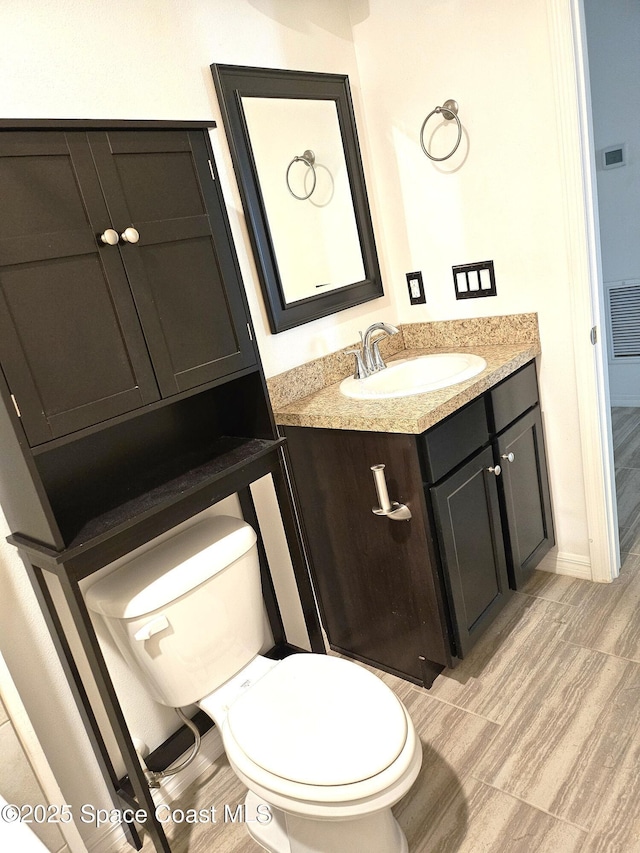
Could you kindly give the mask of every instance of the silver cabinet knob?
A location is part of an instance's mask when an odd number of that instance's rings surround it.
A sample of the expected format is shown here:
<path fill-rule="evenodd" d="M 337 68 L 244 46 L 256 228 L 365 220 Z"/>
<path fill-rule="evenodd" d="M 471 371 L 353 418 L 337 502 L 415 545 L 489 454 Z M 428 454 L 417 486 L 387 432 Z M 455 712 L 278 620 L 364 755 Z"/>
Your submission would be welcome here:
<path fill-rule="evenodd" d="M 487 468 L 488 471 L 492 473 L 496 476 L 500 476 L 502 470 L 500 465 L 494 465 L 496 466 L 491 466 Z"/>
<path fill-rule="evenodd" d="M 502 454 L 501 458 L 508 461 L 510 463 L 511 463 L 515 460 L 515 456 L 513 452 L 510 452 L 506 454 Z"/>
<path fill-rule="evenodd" d="M 99 237 L 101 242 L 106 245 L 117 245 L 119 238 L 118 232 L 111 228 L 107 228 Z"/>
<path fill-rule="evenodd" d="M 129 243 L 133 244 L 138 242 L 140 238 L 139 232 L 132 226 L 125 229 L 120 236 L 125 243 Z"/>

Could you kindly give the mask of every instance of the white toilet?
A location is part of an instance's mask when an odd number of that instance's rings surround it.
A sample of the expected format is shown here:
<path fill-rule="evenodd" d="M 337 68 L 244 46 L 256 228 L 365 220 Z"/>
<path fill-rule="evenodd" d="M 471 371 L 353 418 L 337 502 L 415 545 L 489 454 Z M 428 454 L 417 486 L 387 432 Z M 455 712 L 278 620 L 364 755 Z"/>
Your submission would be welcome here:
<path fill-rule="evenodd" d="M 264 615 L 255 531 L 241 520 L 223 515 L 202 520 L 136 558 L 93 585 L 87 592 L 87 607 L 102 615 L 126 660 L 139 673 L 157 701 L 175 708 L 197 703 L 217 724 L 230 764 L 249 790 L 245 801 L 248 831 L 260 846 L 273 853 L 399 853 L 408 849 L 406 839 L 390 809 L 410 788 L 420 770 L 422 749 L 408 712 L 397 697 L 380 679 L 356 664 L 326 655 L 296 654 L 277 662 L 260 656 L 264 640 Z"/>

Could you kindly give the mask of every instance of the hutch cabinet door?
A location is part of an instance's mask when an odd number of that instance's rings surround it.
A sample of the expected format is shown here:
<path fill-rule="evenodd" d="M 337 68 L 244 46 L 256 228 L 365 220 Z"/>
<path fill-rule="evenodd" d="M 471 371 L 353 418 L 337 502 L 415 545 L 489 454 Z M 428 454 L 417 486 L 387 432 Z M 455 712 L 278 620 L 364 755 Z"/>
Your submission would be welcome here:
<path fill-rule="evenodd" d="M 506 430 L 497 440 L 498 457 L 502 470 L 502 482 L 508 543 L 507 555 L 511 584 L 514 589 L 521 588 L 532 570 L 542 557 L 554 545 L 554 535 L 543 433 L 539 407 L 535 407 Z"/>
<path fill-rule="evenodd" d="M 257 362 L 247 323 L 241 284 L 226 213 L 204 131 L 170 130 L 121 130 L 87 134 L 113 224 L 122 236 L 119 247 L 163 397 L 194 388 Z"/>
<path fill-rule="evenodd" d="M 160 398 L 125 273 L 114 247 L 102 243 L 99 235 L 112 226 L 83 134 L 43 131 L 7 131 L 0 133 L 0 289 L 0 358 L 30 444 L 36 445 L 134 409 Z"/>
<path fill-rule="evenodd" d="M 486 448 L 439 485 L 430 489 L 444 566 L 444 575 L 450 598 L 458 656 L 463 657 L 471 649 L 477 637 L 507 601 L 509 591 L 497 489 L 496 476 L 488 469 L 494 465 L 491 448 Z"/>

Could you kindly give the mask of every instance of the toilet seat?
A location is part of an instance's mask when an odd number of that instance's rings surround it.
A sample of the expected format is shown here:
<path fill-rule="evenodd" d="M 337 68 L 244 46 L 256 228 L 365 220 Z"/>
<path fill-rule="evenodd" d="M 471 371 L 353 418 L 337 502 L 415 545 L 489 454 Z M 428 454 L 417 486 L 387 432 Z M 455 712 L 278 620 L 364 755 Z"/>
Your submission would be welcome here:
<path fill-rule="evenodd" d="M 342 659 L 321 655 L 298 655 L 287 658 L 233 703 L 228 712 L 227 725 L 235 743 L 254 763 L 269 773 L 305 785 L 340 786 L 359 782 L 380 773 L 397 759 L 405 744 L 408 728 L 403 706 L 393 692 L 379 679 L 363 668 Z"/>
<path fill-rule="evenodd" d="M 286 658 L 231 705 L 221 730 L 227 756 L 236 773 L 250 789 L 270 803 L 289 812 L 328 818 L 351 817 L 389 807 L 405 794 L 417 776 L 422 758 L 421 745 L 409 716 L 401 702 L 383 682 L 356 664 L 328 656 L 305 654 Z M 333 726 L 319 726 L 327 717 L 318 709 L 321 705 L 331 718 Z M 334 735 L 337 718 L 344 726 L 341 737 Z M 310 718 L 303 717 L 306 709 Z"/>
<path fill-rule="evenodd" d="M 408 791 L 418 774 L 422 760 L 422 746 L 412 726 L 402 753 L 394 763 L 380 774 L 363 781 L 341 786 L 302 785 L 267 772 L 251 761 L 236 745 L 229 733 L 227 727 L 223 725 L 222 736 L 228 760 L 235 773 L 246 786 L 268 803 L 290 813 L 327 819 L 342 819 L 369 814 L 392 806 Z"/>

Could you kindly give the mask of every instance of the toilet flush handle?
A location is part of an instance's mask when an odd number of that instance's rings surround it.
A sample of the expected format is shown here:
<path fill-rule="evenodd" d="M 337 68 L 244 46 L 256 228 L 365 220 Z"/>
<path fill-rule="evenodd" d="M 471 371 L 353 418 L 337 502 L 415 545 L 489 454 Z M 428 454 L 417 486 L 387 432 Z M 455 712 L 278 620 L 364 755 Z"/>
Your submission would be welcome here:
<path fill-rule="evenodd" d="M 154 635 L 169 627 L 170 623 L 165 615 L 161 615 L 145 623 L 134 635 L 134 639 L 141 642 L 149 640 Z"/>

